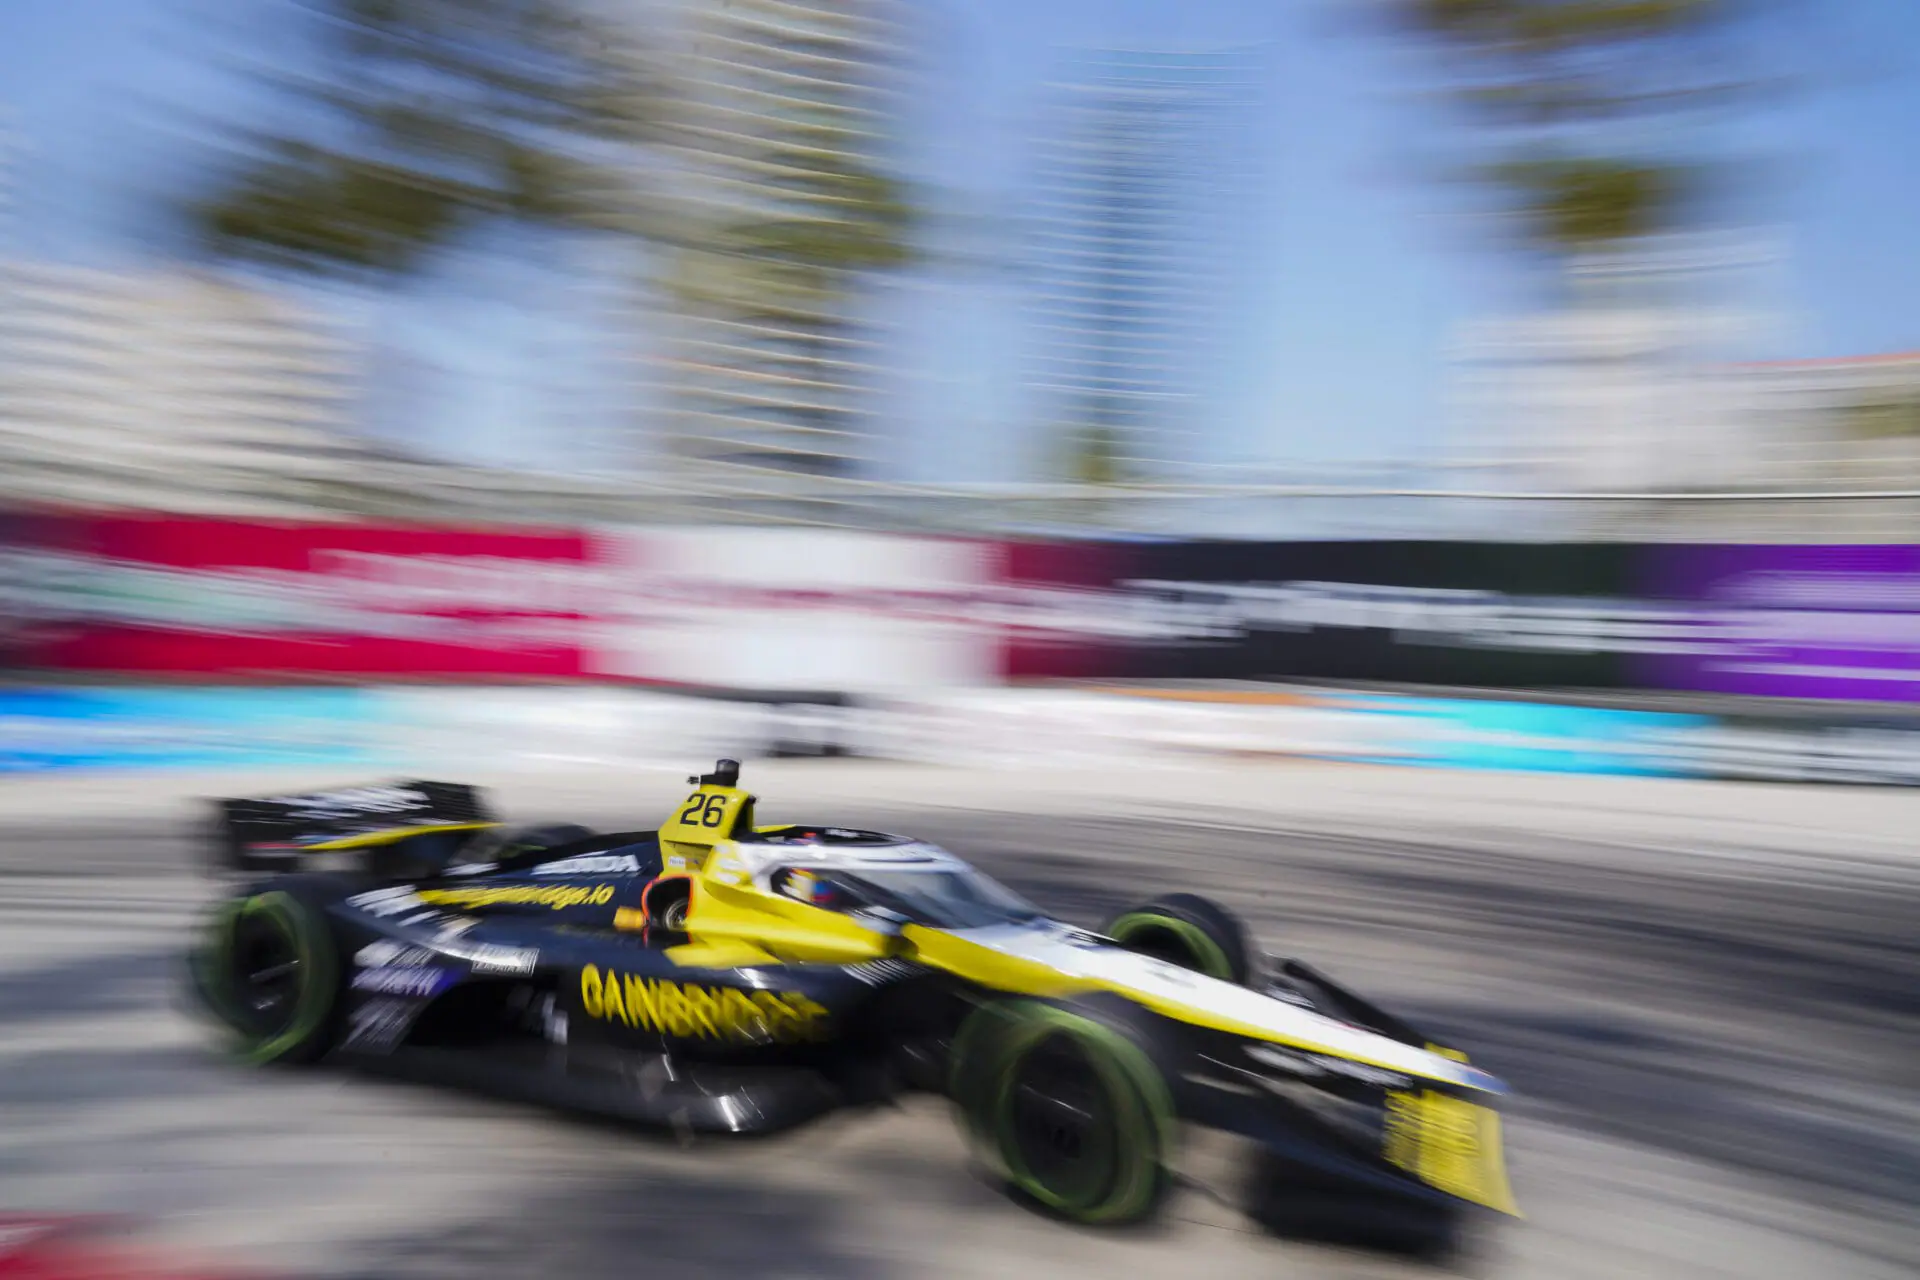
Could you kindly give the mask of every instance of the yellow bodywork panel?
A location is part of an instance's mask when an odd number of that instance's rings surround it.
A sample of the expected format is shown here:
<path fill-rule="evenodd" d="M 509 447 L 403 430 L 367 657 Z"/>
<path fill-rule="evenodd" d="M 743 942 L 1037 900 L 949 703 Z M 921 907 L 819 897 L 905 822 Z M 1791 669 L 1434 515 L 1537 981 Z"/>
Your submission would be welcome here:
<path fill-rule="evenodd" d="M 743 818 L 750 820 L 754 797 L 739 788 L 708 784 L 699 787 L 684 800 L 658 832 L 658 838 L 665 856 L 689 859 L 689 870 L 700 864 L 715 845 L 731 838 Z"/>
<path fill-rule="evenodd" d="M 1047 964 L 1008 955 L 945 932 L 911 924 L 902 931 L 915 960 L 991 989 L 1022 995 L 1054 998 L 1100 989 L 1101 985 L 1095 981 L 1074 979 Z"/>
<path fill-rule="evenodd" d="M 746 942 L 724 940 L 691 942 L 683 945 L 666 949 L 663 954 L 676 965 L 689 968 L 721 969 L 780 964 L 778 958 L 761 947 Z"/>
<path fill-rule="evenodd" d="M 732 853 L 732 835 L 741 826 L 750 831 L 754 796 L 738 788 L 707 783 L 685 798 L 658 835 L 666 859 L 681 858 L 695 885 L 686 920 L 690 946 L 669 952 L 682 964 L 708 963 L 679 957 L 680 952 L 695 956 L 756 953 L 763 959 L 733 962 L 851 964 L 883 958 L 898 950 L 898 943 L 845 915 L 757 889 L 750 883 L 744 867 Z"/>
<path fill-rule="evenodd" d="M 848 964 L 885 958 L 898 949 L 895 940 L 866 928 L 849 916 L 764 892 L 747 885 L 728 884 L 708 876 L 699 878 L 687 919 L 687 933 L 694 942 L 709 945 L 728 943 L 753 945 L 786 963 Z"/>

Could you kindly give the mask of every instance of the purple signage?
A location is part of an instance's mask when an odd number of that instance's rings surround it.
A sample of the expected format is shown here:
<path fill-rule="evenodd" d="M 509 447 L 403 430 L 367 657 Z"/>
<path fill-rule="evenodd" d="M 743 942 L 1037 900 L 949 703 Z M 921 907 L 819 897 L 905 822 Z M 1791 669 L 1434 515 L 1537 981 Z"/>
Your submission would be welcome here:
<path fill-rule="evenodd" d="M 1675 606 L 1688 625 L 1676 628 L 1666 653 L 1642 655 L 1642 684 L 1657 688 L 1784 697 L 1907 702 L 1920 701 L 1920 546 L 1860 546 L 1671 545 L 1646 547 L 1645 595 Z"/>

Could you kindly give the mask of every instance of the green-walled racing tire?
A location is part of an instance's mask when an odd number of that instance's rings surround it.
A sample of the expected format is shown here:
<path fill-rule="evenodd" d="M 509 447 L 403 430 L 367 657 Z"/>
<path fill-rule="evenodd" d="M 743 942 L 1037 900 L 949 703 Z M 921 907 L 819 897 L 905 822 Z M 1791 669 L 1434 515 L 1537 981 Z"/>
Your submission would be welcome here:
<path fill-rule="evenodd" d="M 337 947 L 323 909 L 299 893 L 280 888 L 269 888 L 222 903 L 208 923 L 191 960 L 196 990 L 232 1034 L 234 1055 L 249 1065 L 307 1062 L 323 1054 L 331 1042 L 338 999 L 340 969 Z"/>
<path fill-rule="evenodd" d="M 1153 1212 L 1165 1190 L 1177 1124 L 1169 1087 L 1138 1020 L 1099 1001 L 998 1000 L 979 1007 L 963 1025 L 953 1047 L 951 1089 L 965 1130 L 982 1158 L 1012 1190 L 1062 1218 L 1089 1225 L 1115 1225 L 1142 1220 Z"/>
<path fill-rule="evenodd" d="M 1246 929 L 1234 914 L 1203 896 L 1173 892 L 1118 914 L 1100 932 L 1127 948 L 1211 977 L 1241 985 L 1251 985 L 1256 975 L 1255 957 Z"/>

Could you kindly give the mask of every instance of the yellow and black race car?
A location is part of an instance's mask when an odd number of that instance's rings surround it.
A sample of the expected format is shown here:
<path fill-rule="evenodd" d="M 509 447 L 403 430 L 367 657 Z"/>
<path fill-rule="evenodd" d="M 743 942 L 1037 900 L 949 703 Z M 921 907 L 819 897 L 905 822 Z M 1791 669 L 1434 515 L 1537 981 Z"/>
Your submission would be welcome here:
<path fill-rule="evenodd" d="M 698 1132 L 766 1132 L 915 1089 L 946 1094 L 981 1152 L 1015 1192 L 1069 1220 L 1111 1224 L 1147 1216 L 1168 1184 L 1184 1125 L 1237 1133 L 1329 1183 L 1371 1188 L 1444 1213 L 1470 1204 L 1513 1213 L 1494 1102 L 1505 1090 L 1498 1080 L 1298 961 L 1265 962 L 1232 914 L 1194 894 L 1171 894 L 1122 913 L 1097 933 L 1060 922 L 942 848 L 874 831 L 758 822 L 735 761 L 720 761 L 657 831 L 596 834 L 574 826 L 505 831 L 472 787 L 416 782 L 221 804 L 217 858 L 223 869 L 254 873 L 223 901 L 196 944 L 195 989 L 250 1062 L 335 1060 Z"/>

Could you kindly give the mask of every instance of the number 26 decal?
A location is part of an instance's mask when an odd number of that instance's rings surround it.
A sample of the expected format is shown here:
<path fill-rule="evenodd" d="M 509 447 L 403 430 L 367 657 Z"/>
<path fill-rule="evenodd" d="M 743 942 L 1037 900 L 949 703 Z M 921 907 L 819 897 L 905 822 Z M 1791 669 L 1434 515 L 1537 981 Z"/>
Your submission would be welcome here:
<path fill-rule="evenodd" d="M 716 794 L 702 794 L 696 793 L 678 815 L 677 822 L 686 825 L 698 825 L 714 829 L 722 824 L 726 807 L 726 797 Z"/>

